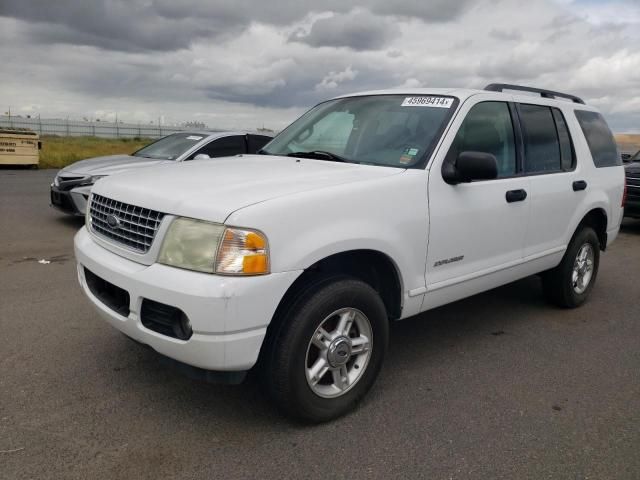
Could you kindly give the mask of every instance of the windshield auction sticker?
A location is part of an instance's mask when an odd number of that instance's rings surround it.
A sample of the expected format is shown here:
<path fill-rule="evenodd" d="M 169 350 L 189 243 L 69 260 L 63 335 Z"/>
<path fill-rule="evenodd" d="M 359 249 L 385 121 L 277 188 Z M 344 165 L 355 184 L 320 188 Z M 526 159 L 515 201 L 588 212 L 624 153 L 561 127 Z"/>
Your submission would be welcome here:
<path fill-rule="evenodd" d="M 446 108 L 450 108 L 453 103 L 453 98 L 438 97 L 430 96 L 421 96 L 417 97 L 406 97 L 400 106 L 420 106 L 425 107 Z"/>

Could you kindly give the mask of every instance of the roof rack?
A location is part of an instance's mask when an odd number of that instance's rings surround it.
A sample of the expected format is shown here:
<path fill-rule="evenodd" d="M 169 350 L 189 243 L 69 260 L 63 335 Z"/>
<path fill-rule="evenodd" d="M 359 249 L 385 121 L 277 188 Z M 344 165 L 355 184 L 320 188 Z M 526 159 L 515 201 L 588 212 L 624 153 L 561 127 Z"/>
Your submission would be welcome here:
<path fill-rule="evenodd" d="M 537 93 L 544 98 L 555 98 L 557 97 L 569 99 L 575 103 L 585 104 L 584 100 L 576 96 L 559 92 L 548 90 L 530 87 L 516 85 L 495 83 L 487 85 L 484 90 L 488 91 L 501 92 L 505 90 L 525 91 L 526 92 Z"/>

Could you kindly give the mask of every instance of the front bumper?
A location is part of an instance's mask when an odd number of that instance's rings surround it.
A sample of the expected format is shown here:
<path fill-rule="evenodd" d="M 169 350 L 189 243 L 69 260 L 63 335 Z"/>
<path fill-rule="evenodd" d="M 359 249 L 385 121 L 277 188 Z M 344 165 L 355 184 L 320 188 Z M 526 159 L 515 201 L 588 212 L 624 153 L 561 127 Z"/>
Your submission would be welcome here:
<path fill-rule="evenodd" d="M 634 218 L 640 218 L 640 198 L 631 198 L 627 197 L 624 209 L 624 216 Z"/>
<path fill-rule="evenodd" d="M 91 186 L 78 187 L 71 190 L 63 190 L 53 184 L 50 186 L 50 205 L 55 208 L 65 213 L 78 216 L 84 216 L 86 211 L 87 203 L 90 192 Z"/>
<path fill-rule="evenodd" d="M 78 277 L 83 290 L 101 316 L 114 327 L 138 342 L 148 345 L 161 354 L 188 365 L 208 370 L 221 371 L 242 371 L 250 369 L 256 362 L 268 326 L 280 300 L 301 271 L 294 271 L 251 277 L 229 277 L 199 273 L 158 264 L 148 266 L 136 263 L 111 252 L 95 243 L 84 226 L 75 236 L 75 253 L 78 265 Z M 189 340 L 180 340 L 149 329 L 142 324 L 141 308 L 144 298 L 179 308 L 190 320 L 193 332 Z M 129 312 L 127 316 L 121 315 L 101 301 L 91 292 L 85 277 L 85 268 L 102 279 L 129 293 Z"/>

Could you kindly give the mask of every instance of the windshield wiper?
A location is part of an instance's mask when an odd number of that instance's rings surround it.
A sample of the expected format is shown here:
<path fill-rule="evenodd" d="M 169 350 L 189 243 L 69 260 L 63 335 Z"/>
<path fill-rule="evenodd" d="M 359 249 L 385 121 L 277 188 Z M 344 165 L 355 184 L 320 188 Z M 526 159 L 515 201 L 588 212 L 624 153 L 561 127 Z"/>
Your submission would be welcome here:
<path fill-rule="evenodd" d="M 299 152 L 293 152 L 286 155 L 290 157 L 295 157 L 317 159 L 327 159 L 333 161 L 348 163 L 354 163 L 354 161 L 328 151 L 314 150 L 315 151 Z"/>

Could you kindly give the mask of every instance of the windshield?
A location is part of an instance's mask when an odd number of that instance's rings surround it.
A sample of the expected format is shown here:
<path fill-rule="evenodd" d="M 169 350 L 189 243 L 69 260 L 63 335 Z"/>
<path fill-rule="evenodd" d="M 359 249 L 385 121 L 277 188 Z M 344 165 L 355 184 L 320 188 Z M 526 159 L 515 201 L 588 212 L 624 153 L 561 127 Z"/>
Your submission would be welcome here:
<path fill-rule="evenodd" d="M 266 146 L 262 151 L 267 154 L 312 157 L 304 153 L 314 153 L 318 159 L 408 168 L 418 166 L 431 151 L 457 104 L 455 98 L 439 96 L 377 95 L 345 98 L 328 101 L 315 107 L 293 123 Z"/>
<path fill-rule="evenodd" d="M 629 161 L 634 162 L 640 162 L 640 152 L 639 150 L 636 154 L 631 157 Z"/>
<path fill-rule="evenodd" d="M 169 160 L 173 160 L 179 157 L 188 150 L 206 137 L 206 135 L 190 133 L 176 133 L 160 139 L 133 153 L 133 156 L 155 159 Z"/>

